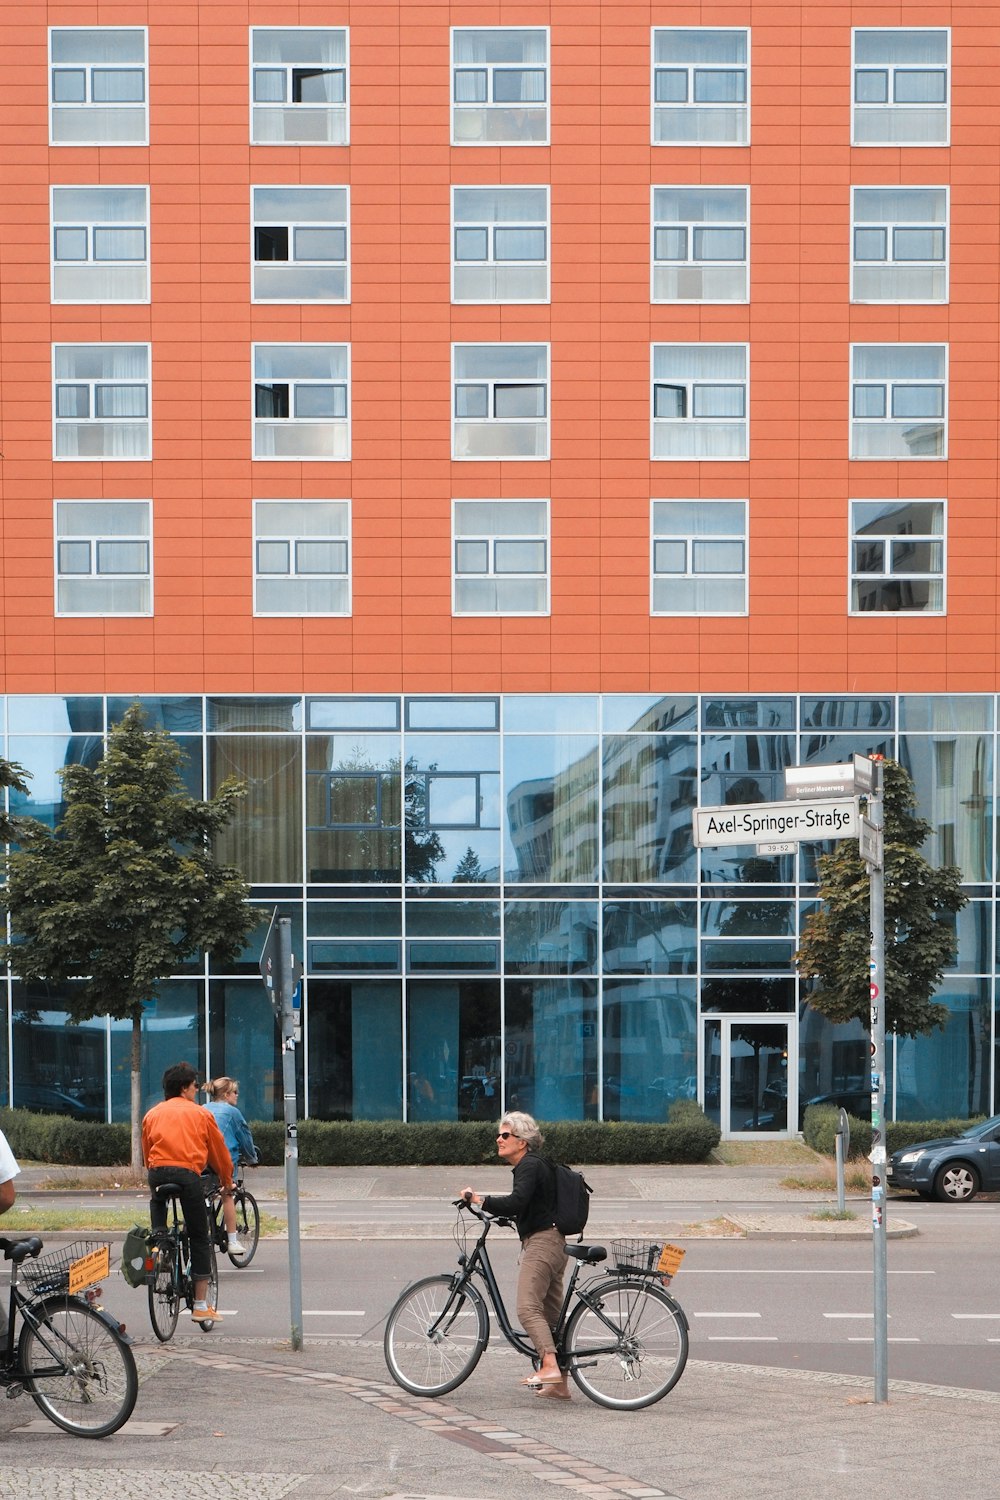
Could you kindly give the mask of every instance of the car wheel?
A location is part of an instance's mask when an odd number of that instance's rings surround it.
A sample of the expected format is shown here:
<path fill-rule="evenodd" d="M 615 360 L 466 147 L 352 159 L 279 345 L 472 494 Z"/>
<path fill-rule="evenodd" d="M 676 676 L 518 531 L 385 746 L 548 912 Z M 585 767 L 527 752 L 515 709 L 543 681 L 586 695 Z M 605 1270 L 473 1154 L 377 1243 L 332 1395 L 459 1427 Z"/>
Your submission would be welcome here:
<path fill-rule="evenodd" d="M 980 1180 L 975 1168 L 965 1163 L 954 1163 L 942 1166 L 935 1179 L 935 1192 L 940 1201 L 967 1202 L 976 1196 L 980 1186 Z"/>

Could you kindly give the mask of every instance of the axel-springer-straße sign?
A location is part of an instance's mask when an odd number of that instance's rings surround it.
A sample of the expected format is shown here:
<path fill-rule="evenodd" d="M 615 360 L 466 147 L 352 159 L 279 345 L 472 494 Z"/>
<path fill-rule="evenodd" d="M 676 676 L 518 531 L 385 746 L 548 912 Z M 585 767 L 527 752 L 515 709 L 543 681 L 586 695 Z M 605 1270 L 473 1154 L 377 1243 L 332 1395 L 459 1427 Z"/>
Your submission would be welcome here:
<path fill-rule="evenodd" d="M 734 805 L 694 809 L 694 843 L 699 847 L 777 842 L 794 842 L 854 838 L 859 835 L 859 811 L 857 799 L 842 799 Z"/>

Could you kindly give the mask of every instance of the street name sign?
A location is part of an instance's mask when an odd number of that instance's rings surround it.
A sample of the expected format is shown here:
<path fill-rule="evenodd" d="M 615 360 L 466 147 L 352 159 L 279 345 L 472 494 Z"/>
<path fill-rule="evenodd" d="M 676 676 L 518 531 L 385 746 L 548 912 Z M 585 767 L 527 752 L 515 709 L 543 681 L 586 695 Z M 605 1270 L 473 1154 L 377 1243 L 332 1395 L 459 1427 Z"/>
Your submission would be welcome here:
<path fill-rule="evenodd" d="M 870 759 L 855 753 L 852 762 L 821 765 L 787 767 L 784 772 L 785 792 L 788 797 L 802 799 L 827 798 L 849 798 L 861 793 L 869 793 L 872 787 L 872 763 Z"/>
<path fill-rule="evenodd" d="M 837 799 L 732 805 L 694 809 L 694 842 L 697 847 L 770 843 L 779 844 L 859 837 L 859 811 L 857 799 Z"/>

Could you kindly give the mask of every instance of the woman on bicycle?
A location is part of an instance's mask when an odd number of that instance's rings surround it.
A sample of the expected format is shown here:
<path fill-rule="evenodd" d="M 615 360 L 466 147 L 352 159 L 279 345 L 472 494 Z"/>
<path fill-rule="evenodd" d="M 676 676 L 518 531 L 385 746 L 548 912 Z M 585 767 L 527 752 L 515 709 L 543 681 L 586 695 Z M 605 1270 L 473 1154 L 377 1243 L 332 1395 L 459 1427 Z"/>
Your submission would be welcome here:
<path fill-rule="evenodd" d="M 502 1118 L 497 1138 L 498 1157 L 513 1168 L 513 1189 L 508 1195 L 483 1195 L 466 1187 L 461 1195 L 490 1214 L 513 1218 L 522 1244 L 516 1298 L 517 1313 L 540 1358 L 540 1368 L 522 1381 L 539 1394 L 568 1399 L 569 1393 L 566 1375 L 557 1364 L 553 1334 L 563 1302 L 563 1281 L 566 1264 L 564 1235 L 555 1227 L 555 1179 L 553 1170 L 540 1153 L 544 1141 L 536 1121 L 529 1114 L 514 1111 Z"/>
<path fill-rule="evenodd" d="M 238 1106 L 239 1081 L 224 1075 L 206 1083 L 203 1087 L 210 1099 L 205 1107 L 213 1116 L 222 1134 L 231 1158 L 234 1178 L 241 1157 L 251 1165 L 256 1164 L 259 1155 L 247 1123 Z M 246 1248 L 237 1232 L 236 1211 L 232 1195 L 223 1193 L 223 1216 L 228 1238 L 228 1251 L 238 1256 L 245 1254 Z"/>

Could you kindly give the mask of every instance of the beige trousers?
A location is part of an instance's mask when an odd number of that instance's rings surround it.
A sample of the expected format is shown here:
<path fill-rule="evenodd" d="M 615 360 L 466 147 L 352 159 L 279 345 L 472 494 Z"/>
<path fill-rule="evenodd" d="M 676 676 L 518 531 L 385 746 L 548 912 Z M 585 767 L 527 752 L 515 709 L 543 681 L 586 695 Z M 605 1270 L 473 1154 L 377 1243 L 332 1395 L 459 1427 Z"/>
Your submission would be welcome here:
<path fill-rule="evenodd" d="M 522 1247 L 516 1295 L 517 1316 L 540 1357 L 554 1352 L 553 1329 L 558 1319 L 563 1299 L 563 1281 L 566 1265 L 565 1238 L 555 1227 L 532 1234 Z"/>

